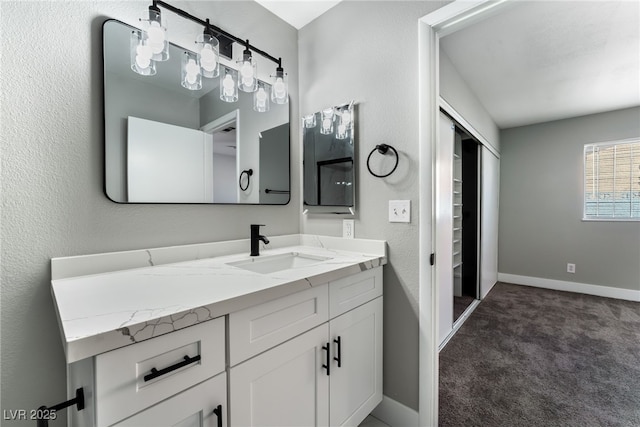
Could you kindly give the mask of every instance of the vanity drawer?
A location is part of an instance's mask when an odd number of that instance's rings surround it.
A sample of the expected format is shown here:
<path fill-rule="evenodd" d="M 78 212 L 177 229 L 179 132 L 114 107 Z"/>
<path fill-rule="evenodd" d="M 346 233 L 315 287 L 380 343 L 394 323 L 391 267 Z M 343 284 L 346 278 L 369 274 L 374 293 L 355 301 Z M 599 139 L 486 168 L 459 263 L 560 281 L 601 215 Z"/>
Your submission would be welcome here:
<path fill-rule="evenodd" d="M 329 294 L 330 302 L 329 308 L 330 318 L 333 318 L 365 303 L 383 294 L 383 285 L 382 267 L 376 267 L 329 283 Z"/>
<path fill-rule="evenodd" d="M 226 396 L 227 388 L 226 373 L 223 373 L 183 392 L 116 424 L 112 427 L 156 427 L 163 426 L 186 427 L 216 427 L 220 425 L 225 426 L 227 422 L 227 401 Z M 217 421 L 221 417 L 220 423 Z"/>
<path fill-rule="evenodd" d="M 229 314 L 229 364 L 233 366 L 247 359 L 315 327 L 328 320 L 328 285 L 325 284 L 236 312 Z"/>
<path fill-rule="evenodd" d="M 176 394 L 225 370 L 225 321 L 222 317 L 96 356 L 95 361 L 95 379 L 96 427 L 105 427 L 134 414 L 158 402 Z M 155 375 L 151 369 L 156 369 Z"/>

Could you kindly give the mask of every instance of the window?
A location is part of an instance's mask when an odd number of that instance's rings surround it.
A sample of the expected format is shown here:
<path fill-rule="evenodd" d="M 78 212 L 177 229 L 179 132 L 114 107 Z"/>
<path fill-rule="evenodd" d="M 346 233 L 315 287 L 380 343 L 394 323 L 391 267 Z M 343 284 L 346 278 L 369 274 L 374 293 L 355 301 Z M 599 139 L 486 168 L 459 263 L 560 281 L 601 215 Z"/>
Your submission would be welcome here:
<path fill-rule="evenodd" d="M 584 148 L 584 208 L 583 219 L 588 220 L 627 220 L 640 221 L 640 138 L 627 140 L 592 144 L 586 144 Z"/>

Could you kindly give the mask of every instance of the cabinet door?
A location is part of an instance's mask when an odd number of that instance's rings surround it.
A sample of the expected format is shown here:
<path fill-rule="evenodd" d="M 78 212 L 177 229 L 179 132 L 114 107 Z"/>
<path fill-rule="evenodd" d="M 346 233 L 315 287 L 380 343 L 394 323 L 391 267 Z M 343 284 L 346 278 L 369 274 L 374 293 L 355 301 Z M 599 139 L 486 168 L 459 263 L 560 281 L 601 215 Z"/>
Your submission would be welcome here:
<path fill-rule="evenodd" d="M 366 417 L 382 400 L 382 326 L 383 298 L 379 297 L 374 300 L 330 321 L 330 335 L 332 343 L 332 362 L 330 380 L 330 426 L 358 426 Z"/>
<path fill-rule="evenodd" d="M 114 427 L 210 427 L 226 426 L 226 374 L 223 373 L 215 377 L 174 396 L 113 426 Z"/>
<path fill-rule="evenodd" d="M 328 411 L 329 376 L 323 365 L 330 364 L 326 357 L 328 352 L 321 348 L 327 344 L 328 325 L 324 324 L 234 367 L 230 371 L 230 426 L 276 426 L 280 427 L 291 426 L 301 427 L 324 426 L 328 425 Z"/>

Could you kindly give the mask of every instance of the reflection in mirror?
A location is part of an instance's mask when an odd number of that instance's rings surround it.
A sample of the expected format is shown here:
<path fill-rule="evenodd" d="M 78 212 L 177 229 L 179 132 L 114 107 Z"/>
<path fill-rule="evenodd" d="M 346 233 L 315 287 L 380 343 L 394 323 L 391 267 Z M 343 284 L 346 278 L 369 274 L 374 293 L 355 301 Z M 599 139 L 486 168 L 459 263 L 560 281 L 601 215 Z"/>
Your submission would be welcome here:
<path fill-rule="evenodd" d="M 314 213 L 354 213 L 355 204 L 354 141 L 354 107 L 352 103 L 326 109 L 303 117 L 304 183 L 304 207 L 306 211 Z"/>
<path fill-rule="evenodd" d="M 269 111 L 263 112 L 254 111 L 253 93 L 240 92 L 237 103 L 220 100 L 219 79 L 203 78 L 201 90 L 188 90 L 180 85 L 181 59 L 185 50 L 173 44 L 169 47 L 170 60 L 158 64 L 156 74 L 152 76 L 141 76 L 131 70 L 129 46 L 132 27 L 115 20 L 108 20 L 103 27 L 105 130 L 105 192 L 111 200 L 123 203 L 215 203 L 288 204 L 290 192 L 289 105 L 271 103 Z M 254 171 L 246 191 L 240 188 L 239 181 L 241 171 L 250 169 Z"/>

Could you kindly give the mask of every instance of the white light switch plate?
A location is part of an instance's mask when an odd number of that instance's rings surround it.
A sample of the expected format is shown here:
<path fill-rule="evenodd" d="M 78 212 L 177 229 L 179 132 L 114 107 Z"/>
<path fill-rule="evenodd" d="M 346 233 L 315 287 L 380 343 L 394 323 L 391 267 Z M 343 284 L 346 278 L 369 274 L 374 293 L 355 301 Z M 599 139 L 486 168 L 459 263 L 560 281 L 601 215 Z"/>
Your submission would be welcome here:
<path fill-rule="evenodd" d="M 410 200 L 389 200 L 389 222 L 397 222 L 410 223 Z"/>

